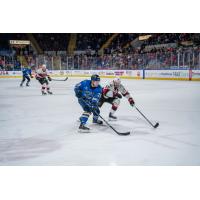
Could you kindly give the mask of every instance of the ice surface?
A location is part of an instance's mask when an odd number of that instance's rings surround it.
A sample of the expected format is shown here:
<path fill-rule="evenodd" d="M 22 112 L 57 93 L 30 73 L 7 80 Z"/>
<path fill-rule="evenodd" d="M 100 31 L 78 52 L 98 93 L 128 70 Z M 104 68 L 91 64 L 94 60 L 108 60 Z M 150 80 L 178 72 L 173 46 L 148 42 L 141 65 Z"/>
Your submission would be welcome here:
<path fill-rule="evenodd" d="M 153 129 L 140 114 L 127 103 L 127 99 L 123 98 L 119 109 L 116 114 L 118 117 L 118 121 L 110 123 L 119 131 L 131 131 L 131 135 L 127 136 L 120 136 L 114 133 L 109 127 L 93 125 L 90 117 L 88 126 L 92 129 L 91 133 L 86 134 L 77 132 L 79 124 L 77 121 L 82 112 L 73 91 L 74 85 L 85 78 L 70 78 L 65 82 L 51 82 L 51 87 L 54 95 L 50 96 L 42 96 L 40 93 L 40 85 L 36 80 L 32 80 L 29 88 L 25 87 L 21 88 L 19 86 L 21 79 L 0 79 L 0 165 L 200 165 L 200 83 L 185 81 L 121 80 L 133 96 L 137 106 L 153 123 L 159 122 L 160 126 L 156 129 Z M 101 110 L 101 114 L 107 119 L 110 108 L 110 104 L 104 104 Z M 104 85 L 112 79 L 102 79 L 101 84 Z"/>

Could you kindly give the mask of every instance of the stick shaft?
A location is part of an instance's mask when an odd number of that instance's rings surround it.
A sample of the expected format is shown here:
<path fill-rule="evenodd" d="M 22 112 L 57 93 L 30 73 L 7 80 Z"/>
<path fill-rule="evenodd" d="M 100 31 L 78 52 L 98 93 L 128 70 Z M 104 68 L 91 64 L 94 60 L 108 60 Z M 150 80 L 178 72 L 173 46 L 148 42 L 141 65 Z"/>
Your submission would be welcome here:
<path fill-rule="evenodd" d="M 138 112 L 146 119 L 146 121 L 154 127 L 154 126 L 146 117 L 137 107 L 135 107 Z"/>

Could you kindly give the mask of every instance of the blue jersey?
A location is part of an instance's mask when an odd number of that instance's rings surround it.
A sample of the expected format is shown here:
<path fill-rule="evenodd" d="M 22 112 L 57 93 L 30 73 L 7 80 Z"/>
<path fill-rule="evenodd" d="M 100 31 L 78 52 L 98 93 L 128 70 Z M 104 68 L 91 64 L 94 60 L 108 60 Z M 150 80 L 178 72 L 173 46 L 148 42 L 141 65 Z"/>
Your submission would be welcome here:
<path fill-rule="evenodd" d="M 27 76 L 30 75 L 31 77 L 31 69 L 27 68 L 23 68 L 22 70 L 23 76 Z"/>
<path fill-rule="evenodd" d="M 81 82 L 76 85 L 74 89 L 75 92 L 77 97 L 80 98 L 84 99 L 86 102 L 87 103 L 97 104 L 99 102 L 101 95 L 102 91 L 102 87 L 100 85 L 97 87 L 92 87 L 91 84 L 91 80 L 85 80 Z"/>

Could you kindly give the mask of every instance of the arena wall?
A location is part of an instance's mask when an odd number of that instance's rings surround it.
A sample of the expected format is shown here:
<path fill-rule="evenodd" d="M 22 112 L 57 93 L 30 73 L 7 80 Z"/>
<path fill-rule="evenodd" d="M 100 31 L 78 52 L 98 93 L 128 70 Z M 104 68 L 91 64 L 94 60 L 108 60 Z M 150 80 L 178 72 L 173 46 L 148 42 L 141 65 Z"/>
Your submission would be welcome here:
<path fill-rule="evenodd" d="M 98 74 L 103 78 L 112 78 L 116 76 L 120 76 L 121 78 L 128 79 L 137 79 L 158 80 L 183 80 L 190 81 L 188 80 L 196 81 L 200 81 L 200 70 L 53 70 L 49 70 L 50 73 L 52 77 L 67 77 L 65 76 L 72 77 L 89 77 L 94 73 Z M 21 71 L 0 71 L 0 78 L 21 78 Z"/>

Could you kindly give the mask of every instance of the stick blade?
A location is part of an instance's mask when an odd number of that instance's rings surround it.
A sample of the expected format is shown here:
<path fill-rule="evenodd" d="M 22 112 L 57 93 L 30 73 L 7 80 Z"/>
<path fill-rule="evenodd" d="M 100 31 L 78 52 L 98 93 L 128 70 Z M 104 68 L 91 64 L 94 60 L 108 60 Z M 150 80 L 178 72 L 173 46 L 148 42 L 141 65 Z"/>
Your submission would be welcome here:
<path fill-rule="evenodd" d="M 64 81 L 68 80 L 68 78 L 67 76 L 64 80 Z"/>
<path fill-rule="evenodd" d="M 158 121 L 154 126 L 154 128 L 157 128 L 159 125 Z"/>
<path fill-rule="evenodd" d="M 130 135 L 130 132 L 126 132 L 120 133 L 122 132 L 117 132 L 118 135 L 125 136 Z"/>

